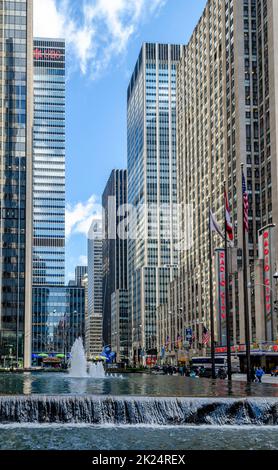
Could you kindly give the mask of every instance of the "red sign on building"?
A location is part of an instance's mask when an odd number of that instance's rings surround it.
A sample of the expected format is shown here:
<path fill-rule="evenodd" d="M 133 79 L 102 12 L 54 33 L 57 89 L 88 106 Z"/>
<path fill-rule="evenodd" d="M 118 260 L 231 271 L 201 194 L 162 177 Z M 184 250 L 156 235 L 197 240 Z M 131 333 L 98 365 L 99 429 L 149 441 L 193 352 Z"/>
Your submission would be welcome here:
<path fill-rule="evenodd" d="M 216 251 L 216 260 L 217 282 L 217 299 L 218 315 L 218 331 L 219 343 L 224 346 L 226 343 L 226 267 L 225 252 L 222 248 Z"/>
<path fill-rule="evenodd" d="M 60 60 L 63 56 L 62 52 L 60 50 L 54 49 L 43 49 L 35 48 L 33 52 L 34 56 L 34 59 L 38 61 L 41 60 L 46 60 L 50 61 Z"/>

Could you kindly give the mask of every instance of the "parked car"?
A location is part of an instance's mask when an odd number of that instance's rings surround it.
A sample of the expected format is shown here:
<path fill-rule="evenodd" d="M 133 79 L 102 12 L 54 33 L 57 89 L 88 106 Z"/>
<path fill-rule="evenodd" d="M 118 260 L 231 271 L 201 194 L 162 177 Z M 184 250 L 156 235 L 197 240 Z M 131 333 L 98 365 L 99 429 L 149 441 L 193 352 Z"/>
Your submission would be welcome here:
<path fill-rule="evenodd" d="M 271 370 L 271 376 L 276 377 L 278 376 L 278 366 L 275 367 L 275 368 Z"/>

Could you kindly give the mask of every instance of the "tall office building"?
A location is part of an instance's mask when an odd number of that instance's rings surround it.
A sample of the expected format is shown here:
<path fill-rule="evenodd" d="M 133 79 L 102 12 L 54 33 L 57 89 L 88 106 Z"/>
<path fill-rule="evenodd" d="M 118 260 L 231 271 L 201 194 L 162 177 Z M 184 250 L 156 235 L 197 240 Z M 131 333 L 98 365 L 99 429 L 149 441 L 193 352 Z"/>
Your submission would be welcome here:
<path fill-rule="evenodd" d="M 120 214 L 120 207 L 127 203 L 127 170 L 113 170 L 110 176 L 102 196 L 102 204 L 104 212 L 104 225 L 103 252 L 103 337 L 104 341 L 107 345 L 111 345 L 111 334 L 115 334 L 115 330 L 111 332 L 111 296 L 116 290 L 127 290 L 127 240 L 122 239 L 119 236 L 118 228 L 125 214 Z"/>
<path fill-rule="evenodd" d="M 65 265 L 65 41 L 61 39 L 42 39 L 36 38 L 33 43 L 34 77 L 34 114 L 33 137 L 33 283 L 32 294 L 33 298 L 32 349 L 33 353 L 50 352 L 61 353 L 64 346 L 65 319 L 68 312 L 68 293 L 64 285 Z"/>
<path fill-rule="evenodd" d="M 103 299 L 102 292 L 103 270 L 102 244 L 103 242 L 102 223 L 101 219 L 93 221 L 88 234 L 88 282 L 87 286 L 88 296 L 88 305 L 87 303 L 88 313 L 86 316 L 86 323 L 85 327 L 86 333 L 86 352 L 88 359 L 101 353 L 103 345 L 102 331 L 103 313 Z"/>
<path fill-rule="evenodd" d="M 33 23 L 32 0 L 12 0 L 0 2 L 0 13 L 1 35 L 0 42 L 1 54 L 0 61 L 1 105 L 0 121 L 1 125 L 0 168 L 0 202 L 1 206 L 0 217 L 0 258 L 1 262 L 0 271 L 0 364 L 7 363 L 8 356 L 12 361 L 13 365 L 21 365 L 30 366 L 31 354 L 31 317 L 32 229 L 32 124 L 33 100 L 32 27 Z"/>
<path fill-rule="evenodd" d="M 181 46 L 175 45 L 145 43 L 142 47 L 128 89 L 127 97 L 128 117 L 127 125 L 128 131 L 128 201 L 134 208 L 133 215 L 130 219 L 131 234 L 128 245 L 129 287 L 129 307 L 131 316 L 132 340 L 132 354 L 134 363 L 140 361 L 149 354 L 156 354 L 157 343 L 156 310 L 157 306 L 165 301 L 168 283 L 175 275 L 178 263 L 178 254 L 174 246 L 177 235 L 177 222 L 173 209 L 177 201 L 176 160 L 176 67 L 181 55 Z"/>
<path fill-rule="evenodd" d="M 34 232 L 33 255 L 33 285 L 64 285 L 65 259 L 65 41 L 60 39 L 34 39 L 34 117 L 33 140 L 33 228 Z"/>
<path fill-rule="evenodd" d="M 182 272 L 177 286 L 172 289 L 181 294 L 170 297 L 168 310 L 174 312 L 176 328 L 172 328 L 176 336 L 178 327 L 185 339 L 187 329 L 191 331 L 193 353 L 203 348 L 202 339 L 203 327 L 210 329 L 209 256 L 208 212 L 210 203 L 219 223 L 223 225 L 224 190 L 223 185 L 226 179 L 234 233 L 234 248 L 229 270 L 229 303 L 231 314 L 230 332 L 233 344 L 245 348 L 243 271 L 242 266 L 243 233 L 242 186 L 242 163 L 244 164 L 249 202 L 249 231 L 247 243 L 248 261 L 248 280 L 253 288 L 249 290 L 250 329 L 251 339 L 258 349 L 265 340 L 272 347 L 277 337 L 277 313 L 274 308 L 274 291 L 273 275 L 278 265 L 278 231 L 268 224 L 278 223 L 277 163 L 278 61 L 275 49 L 277 43 L 278 5 L 275 0 L 209 0 L 185 50 L 178 68 L 177 88 L 178 196 L 182 204 L 193 204 L 193 246 L 182 254 Z M 225 326 L 227 306 L 221 292 L 220 276 L 223 265 L 220 251 L 215 251 L 214 282 L 214 293 L 216 338 L 219 346 L 226 346 Z M 159 319 L 161 327 L 160 344 L 161 348 L 172 330 L 162 308 Z M 222 248 L 222 243 L 218 235 L 214 235 L 214 248 Z M 260 234 L 264 239 L 264 250 L 259 250 Z M 183 217 L 181 224 L 183 231 L 187 222 Z M 177 312 L 182 312 L 181 318 L 177 318 Z M 176 341 L 172 334 L 171 342 Z"/>

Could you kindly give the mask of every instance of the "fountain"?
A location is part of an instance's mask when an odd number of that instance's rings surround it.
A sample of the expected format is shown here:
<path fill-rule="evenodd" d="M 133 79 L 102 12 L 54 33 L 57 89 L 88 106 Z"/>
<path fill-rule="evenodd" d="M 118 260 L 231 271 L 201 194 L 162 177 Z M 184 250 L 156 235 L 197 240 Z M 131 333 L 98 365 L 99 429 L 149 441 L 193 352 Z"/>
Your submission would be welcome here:
<path fill-rule="evenodd" d="M 106 377 L 105 371 L 102 362 L 88 364 L 86 358 L 82 340 L 81 338 L 77 338 L 74 343 L 71 350 L 71 361 L 69 375 L 73 378 L 90 378 L 101 379 Z"/>
<path fill-rule="evenodd" d="M 105 378 L 106 376 L 102 361 L 96 363 L 91 363 L 89 366 L 89 376 L 95 378 Z"/>
<path fill-rule="evenodd" d="M 83 345 L 82 338 L 77 338 L 79 339 L 76 339 L 71 349 L 71 360 L 70 369 L 69 373 L 71 377 L 80 378 L 84 378 L 88 377 L 87 368 L 87 362 Z"/>

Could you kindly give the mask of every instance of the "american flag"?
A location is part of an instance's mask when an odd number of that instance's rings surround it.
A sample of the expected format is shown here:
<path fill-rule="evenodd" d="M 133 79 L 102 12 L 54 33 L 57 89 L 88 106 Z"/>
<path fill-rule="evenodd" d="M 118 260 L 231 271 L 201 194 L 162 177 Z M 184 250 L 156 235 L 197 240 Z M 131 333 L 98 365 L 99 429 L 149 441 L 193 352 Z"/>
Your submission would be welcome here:
<path fill-rule="evenodd" d="M 210 338 L 210 334 L 206 327 L 203 327 L 202 343 L 205 345 L 207 345 L 209 342 Z"/>
<path fill-rule="evenodd" d="M 245 175 L 244 177 L 244 173 L 242 170 L 242 184 L 243 202 L 243 218 L 244 228 L 247 233 L 249 230 L 249 222 L 248 217 L 249 205 L 248 192 L 247 194 Z"/>

